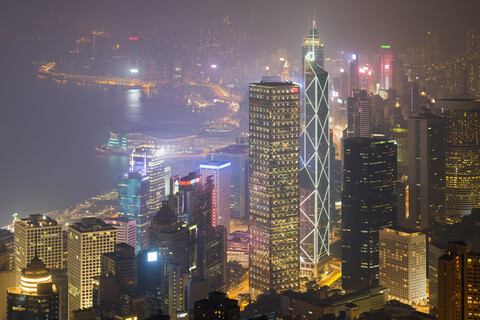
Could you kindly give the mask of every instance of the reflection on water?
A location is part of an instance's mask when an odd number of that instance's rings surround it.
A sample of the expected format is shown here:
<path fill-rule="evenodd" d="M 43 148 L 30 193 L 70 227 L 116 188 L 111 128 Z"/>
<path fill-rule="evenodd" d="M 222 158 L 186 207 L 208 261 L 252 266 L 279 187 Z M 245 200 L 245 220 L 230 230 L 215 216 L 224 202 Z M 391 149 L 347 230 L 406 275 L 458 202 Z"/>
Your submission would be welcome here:
<path fill-rule="evenodd" d="M 127 99 L 127 117 L 129 121 L 140 121 L 142 120 L 141 113 L 141 105 L 142 107 L 141 98 L 142 94 L 140 89 L 131 89 L 126 91 Z"/>

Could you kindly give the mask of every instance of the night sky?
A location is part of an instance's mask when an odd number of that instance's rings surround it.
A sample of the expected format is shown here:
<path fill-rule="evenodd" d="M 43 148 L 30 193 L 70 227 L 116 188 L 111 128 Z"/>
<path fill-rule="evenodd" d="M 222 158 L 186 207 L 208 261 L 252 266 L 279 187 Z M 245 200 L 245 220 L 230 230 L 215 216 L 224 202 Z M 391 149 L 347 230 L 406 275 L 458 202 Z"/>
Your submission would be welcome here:
<path fill-rule="evenodd" d="M 480 31 L 480 24 L 477 16 L 480 9 L 480 0 L 404 0 L 400 1 L 380 0 L 325 0 L 321 1 L 303 0 L 296 1 L 276 0 L 247 0 L 235 1 L 229 0 L 171 1 L 159 0 L 43 1 L 16 1 L 8 0 L 8 4 L 3 1 L 0 23 L 0 35 L 5 36 L 14 33 L 29 33 L 66 35 L 94 29 L 104 29 L 112 33 L 136 32 L 163 29 L 184 34 L 190 29 L 224 16 L 231 16 L 234 24 L 246 27 L 254 37 L 268 49 L 286 48 L 290 51 L 298 50 L 302 36 L 308 31 L 308 18 L 312 17 L 315 8 L 317 24 L 322 39 L 325 44 L 327 56 L 333 56 L 340 50 L 372 53 L 380 43 L 390 43 L 395 51 L 403 51 L 409 46 L 423 45 L 425 34 L 429 31 L 439 34 L 440 46 L 446 58 L 463 52 L 465 33 L 468 30 Z"/>

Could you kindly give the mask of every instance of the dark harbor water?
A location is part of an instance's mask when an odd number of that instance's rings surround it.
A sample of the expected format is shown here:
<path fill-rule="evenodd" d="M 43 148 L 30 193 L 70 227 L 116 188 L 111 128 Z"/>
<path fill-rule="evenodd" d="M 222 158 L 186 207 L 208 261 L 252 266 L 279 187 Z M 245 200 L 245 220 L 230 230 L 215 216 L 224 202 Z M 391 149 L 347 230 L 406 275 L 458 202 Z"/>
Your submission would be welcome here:
<path fill-rule="evenodd" d="M 0 40 L 0 227 L 10 223 L 14 212 L 18 213 L 20 217 L 33 213 L 42 213 L 63 209 L 88 198 L 102 191 L 115 187 L 118 175 L 127 169 L 127 157 L 98 155 L 94 151 L 95 146 L 101 144 L 109 135 L 111 124 L 117 122 L 136 124 L 147 122 L 156 126 L 159 132 L 184 134 L 196 132 L 204 119 L 188 114 L 181 109 L 165 108 L 144 101 L 139 90 L 106 89 L 98 87 L 56 82 L 50 79 L 39 78 L 36 71 L 41 61 L 53 61 L 70 46 L 70 40 Z"/>

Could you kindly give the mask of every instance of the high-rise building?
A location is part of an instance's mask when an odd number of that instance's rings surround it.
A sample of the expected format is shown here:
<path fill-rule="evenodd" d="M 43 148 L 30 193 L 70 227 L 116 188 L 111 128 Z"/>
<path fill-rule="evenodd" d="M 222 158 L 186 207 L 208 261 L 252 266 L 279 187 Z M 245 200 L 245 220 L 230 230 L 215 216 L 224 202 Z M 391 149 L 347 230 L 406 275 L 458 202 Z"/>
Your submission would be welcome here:
<path fill-rule="evenodd" d="M 324 68 L 324 46 L 321 41 L 319 34 L 317 30 L 315 21 L 313 21 L 313 26 L 312 30 L 303 37 L 302 46 L 302 66 L 305 66 L 306 60 L 315 61 L 319 67 Z"/>
<path fill-rule="evenodd" d="M 214 186 L 214 207 L 212 220 L 214 224 L 214 226 L 221 225 L 225 227 L 229 234 L 230 226 L 230 196 L 231 174 L 231 162 L 215 161 L 211 161 L 206 163 L 200 164 L 200 173 L 202 177 L 206 178 L 211 176 Z"/>
<path fill-rule="evenodd" d="M 21 283 L 20 279 L 22 274 L 22 271 L 33 258 L 37 255 L 49 269 L 63 268 L 63 240 L 62 227 L 56 221 L 45 215 L 35 214 L 23 219 L 19 219 L 15 221 L 14 243 L 14 263 L 16 272 L 17 286 Z"/>
<path fill-rule="evenodd" d="M 165 196 L 165 172 L 163 156 L 164 152 L 162 148 L 157 148 L 143 145 L 135 148 L 131 155 L 129 172 L 140 172 L 149 177 L 149 196 L 148 205 L 150 214 L 155 214 L 160 208 Z"/>
<path fill-rule="evenodd" d="M 369 138 L 371 133 L 371 125 L 370 121 L 371 109 L 370 103 L 368 100 L 368 95 L 366 90 L 353 90 L 352 97 L 349 97 L 347 101 L 347 138 L 361 137 L 365 138 Z"/>
<path fill-rule="evenodd" d="M 113 252 L 117 239 L 117 232 L 115 228 L 107 224 L 102 220 L 95 218 L 84 218 L 79 222 L 69 225 L 68 230 L 68 277 L 69 293 L 68 302 L 70 311 L 92 307 L 93 303 L 93 282 L 94 278 L 100 276 L 101 270 L 101 258 L 102 254 Z"/>
<path fill-rule="evenodd" d="M 457 242 L 450 242 L 448 245 L 448 254 L 443 255 L 438 261 L 438 320 L 480 319 L 480 254 L 468 251 L 467 244 L 462 241 Z"/>
<path fill-rule="evenodd" d="M 342 200 L 342 288 L 351 291 L 359 290 L 372 286 L 378 286 L 379 276 L 379 231 L 385 228 L 393 226 L 396 219 L 396 203 L 397 199 L 396 188 L 397 179 L 396 174 L 396 142 L 370 138 L 352 138 L 343 140 L 344 148 L 344 170 Z"/>
<path fill-rule="evenodd" d="M 231 185 L 230 194 L 231 198 L 230 205 L 230 210 L 231 218 L 242 219 L 246 219 L 248 215 L 248 149 L 249 149 L 248 144 L 235 144 L 221 148 L 208 153 L 207 160 L 231 162 Z"/>
<path fill-rule="evenodd" d="M 454 99 L 446 99 L 444 100 L 436 100 L 435 109 L 441 113 L 445 121 L 445 153 L 446 187 L 446 214 L 450 216 L 461 215 L 468 215 L 472 208 L 480 206 L 480 100 Z"/>
<path fill-rule="evenodd" d="M 358 57 L 357 53 L 353 53 L 350 60 L 349 60 L 348 81 L 348 91 L 349 89 L 348 95 L 352 97 L 354 90 L 360 90 L 361 88 L 359 72 Z"/>
<path fill-rule="evenodd" d="M 55 286 L 52 282 L 51 276 L 43 261 L 35 256 L 22 271 L 20 286 L 7 288 L 7 320 L 33 319 L 46 320 L 59 320 L 59 303 L 57 290 Z"/>
<path fill-rule="evenodd" d="M 137 286 L 137 264 L 134 247 L 124 243 L 115 244 L 114 252 L 106 253 L 101 256 L 101 274 L 104 276 L 111 276 L 115 277 L 115 289 L 118 291 L 124 291 L 129 288 Z"/>
<path fill-rule="evenodd" d="M 196 258 L 196 225 L 182 222 L 165 201 L 161 208 L 152 221 L 148 229 L 149 248 L 158 250 L 164 264 L 177 264 L 183 267 L 183 270 L 188 270 L 195 266 Z"/>
<path fill-rule="evenodd" d="M 394 299 L 407 304 L 418 304 L 427 300 L 427 278 L 426 267 L 427 265 L 426 238 L 425 234 L 407 229 L 395 228 L 385 228 L 379 232 L 379 284 L 389 290 L 389 295 L 390 299 Z"/>
<path fill-rule="evenodd" d="M 448 252 L 446 246 L 440 243 L 428 243 L 428 267 L 427 271 L 428 281 L 428 300 L 430 309 L 432 314 L 437 314 L 438 308 L 438 259 Z"/>
<path fill-rule="evenodd" d="M 430 113 L 424 113 L 411 116 L 408 121 L 409 125 L 408 131 L 409 151 L 408 184 L 409 182 L 409 224 L 410 228 L 423 230 L 429 228 L 434 221 L 439 223 L 444 222 L 445 216 L 445 152 L 444 119 L 438 117 Z"/>
<path fill-rule="evenodd" d="M 303 38 L 303 63 L 305 93 L 304 102 L 304 114 L 305 124 L 301 133 L 300 156 L 300 253 L 304 264 L 313 265 L 313 276 L 318 278 L 318 271 L 321 258 L 330 255 L 330 146 L 329 121 L 330 117 L 329 96 L 329 75 L 323 68 L 323 49 L 314 24 L 312 31 Z M 318 43 L 307 39 L 316 39 L 318 36 Z M 318 52 L 322 52 L 321 56 Z"/>
<path fill-rule="evenodd" d="M 205 299 L 195 302 L 194 319 L 200 320 L 215 319 L 236 320 L 240 319 L 240 308 L 237 300 L 227 298 L 226 293 L 213 291 L 209 293 L 208 299 Z"/>
<path fill-rule="evenodd" d="M 249 174 L 250 215 L 249 222 L 250 238 L 249 259 L 249 279 L 251 296 L 254 300 L 260 294 L 298 288 L 299 282 L 299 216 L 300 206 L 299 177 L 300 141 L 299 86 L 288 82 L 270 82 L 266 80 L 249 85 L 249 113 L 250 151 Z"/>
<path fill-rule="evenodd" d="M 153 216 L 149 209 L 148 203 L 149 199 L 149 176 L 140 172 L 129 172 L 120 176 L 118 180 L 118 199 L 119 203 L 118 208 L 119 212 L 119 216 L 125 218 L 136 221 L 136 248 L 137 252 L 148 247 L 148 237 L 147 232 L 148 226 Z"/>
<path fill-rule="evenodd" d="M 172 319 L 176 319 L 178 313 L 184 314 L 186 309 L 187 295 L 187 285 L 190 278 L 190 274 L 188 270 L 185 270 L 182 266 L 174 264 L 168 264 L 166 267 L 166 279 L 165 286 L 166 292 L 165 296 L 166 300 L 166 307 L 164 307 Z"/>
<path fill-rule="evenodd" d="M 392 78 L 393 62 L 393 53 L 391 49 L 390 45 L 381 45 L 380 50 L 380 89 L 384 90 L 388 90 L 392 87 L 392 83 L 393 77 Z"/>
<path fill-rule="evenodd" d="M 136 246 L 136 221 L 125 217 L 117 217 L 113 218 L 107 218 L 103 219 L 106 223 L 114 227 L 117 231 L 117 243 L 124 243 L 135 248 Z"/>

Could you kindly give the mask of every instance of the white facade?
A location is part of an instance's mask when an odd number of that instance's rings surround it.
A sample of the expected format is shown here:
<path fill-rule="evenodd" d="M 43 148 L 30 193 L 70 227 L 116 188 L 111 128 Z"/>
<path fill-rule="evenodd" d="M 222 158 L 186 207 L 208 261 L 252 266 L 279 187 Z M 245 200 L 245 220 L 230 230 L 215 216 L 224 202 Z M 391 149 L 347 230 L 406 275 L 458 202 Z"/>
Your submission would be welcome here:
<path fill-rule="evenodd" d="M 114 252 L 114 246 L 117 240 L 117 230 L 113 227 L 107 224 L 102 220 L 94 218 L 84 218 L 81 222 L 73 224 L 68 227 L 68 294 L 68 302 L 69 312 L 80 309 L 93 307 L 93 278 L 100 275 L 101 271 L 101 255 L 107 253 Z"/>
<path fill-rule="evenodd" d="M 117 243 L 125 243 L 135 248 L 136 246 L 136 221 L 126 218 L 119 217 L 121 218 L 109 218 L 103 219 L 106 223 L 114 227 L 117 231 Z"/>
<path fill-rule="evenodd" d="M 215 196 L 214 203 L 214 212 L 212 217 L 214 226 L 221 225 L 227 229 L 227 234 L 230 233 L 230 193 L 231 171 L 231 162 L 226 162 L 212 161 L 201 165 L 200 166 L 200 171 L 203 181 L 205 181 L 207 177 L 212 176 L 215 190 L 214 195 Z"/>
<path fill-rule="evenodd" d="M 52 269 L 63 268 L 63 242 L 62 227 L 54 220 L 46 216 L 40 215 L 32 215 L 28 218 L 15 221 L 14 244 L 14 263 L 16 274 L 16 285 L 20 286 L 20 279 L 22 271 L 33 258 L 37 254 L 40 259 L 44 262 L 47 268 Z"/>
<path fill-rule="evenodd" d="M 379 238 L 379 284 L 389 289 L 389 298 L 398 300 L 403 303 L 410 304 L 415 304 L 427 298 L 426 286 L 427 282 L 426 275 L 426 238 L 425 234 L 418 232 L 390 228 L 386 228 L 380 231 Z"/>

